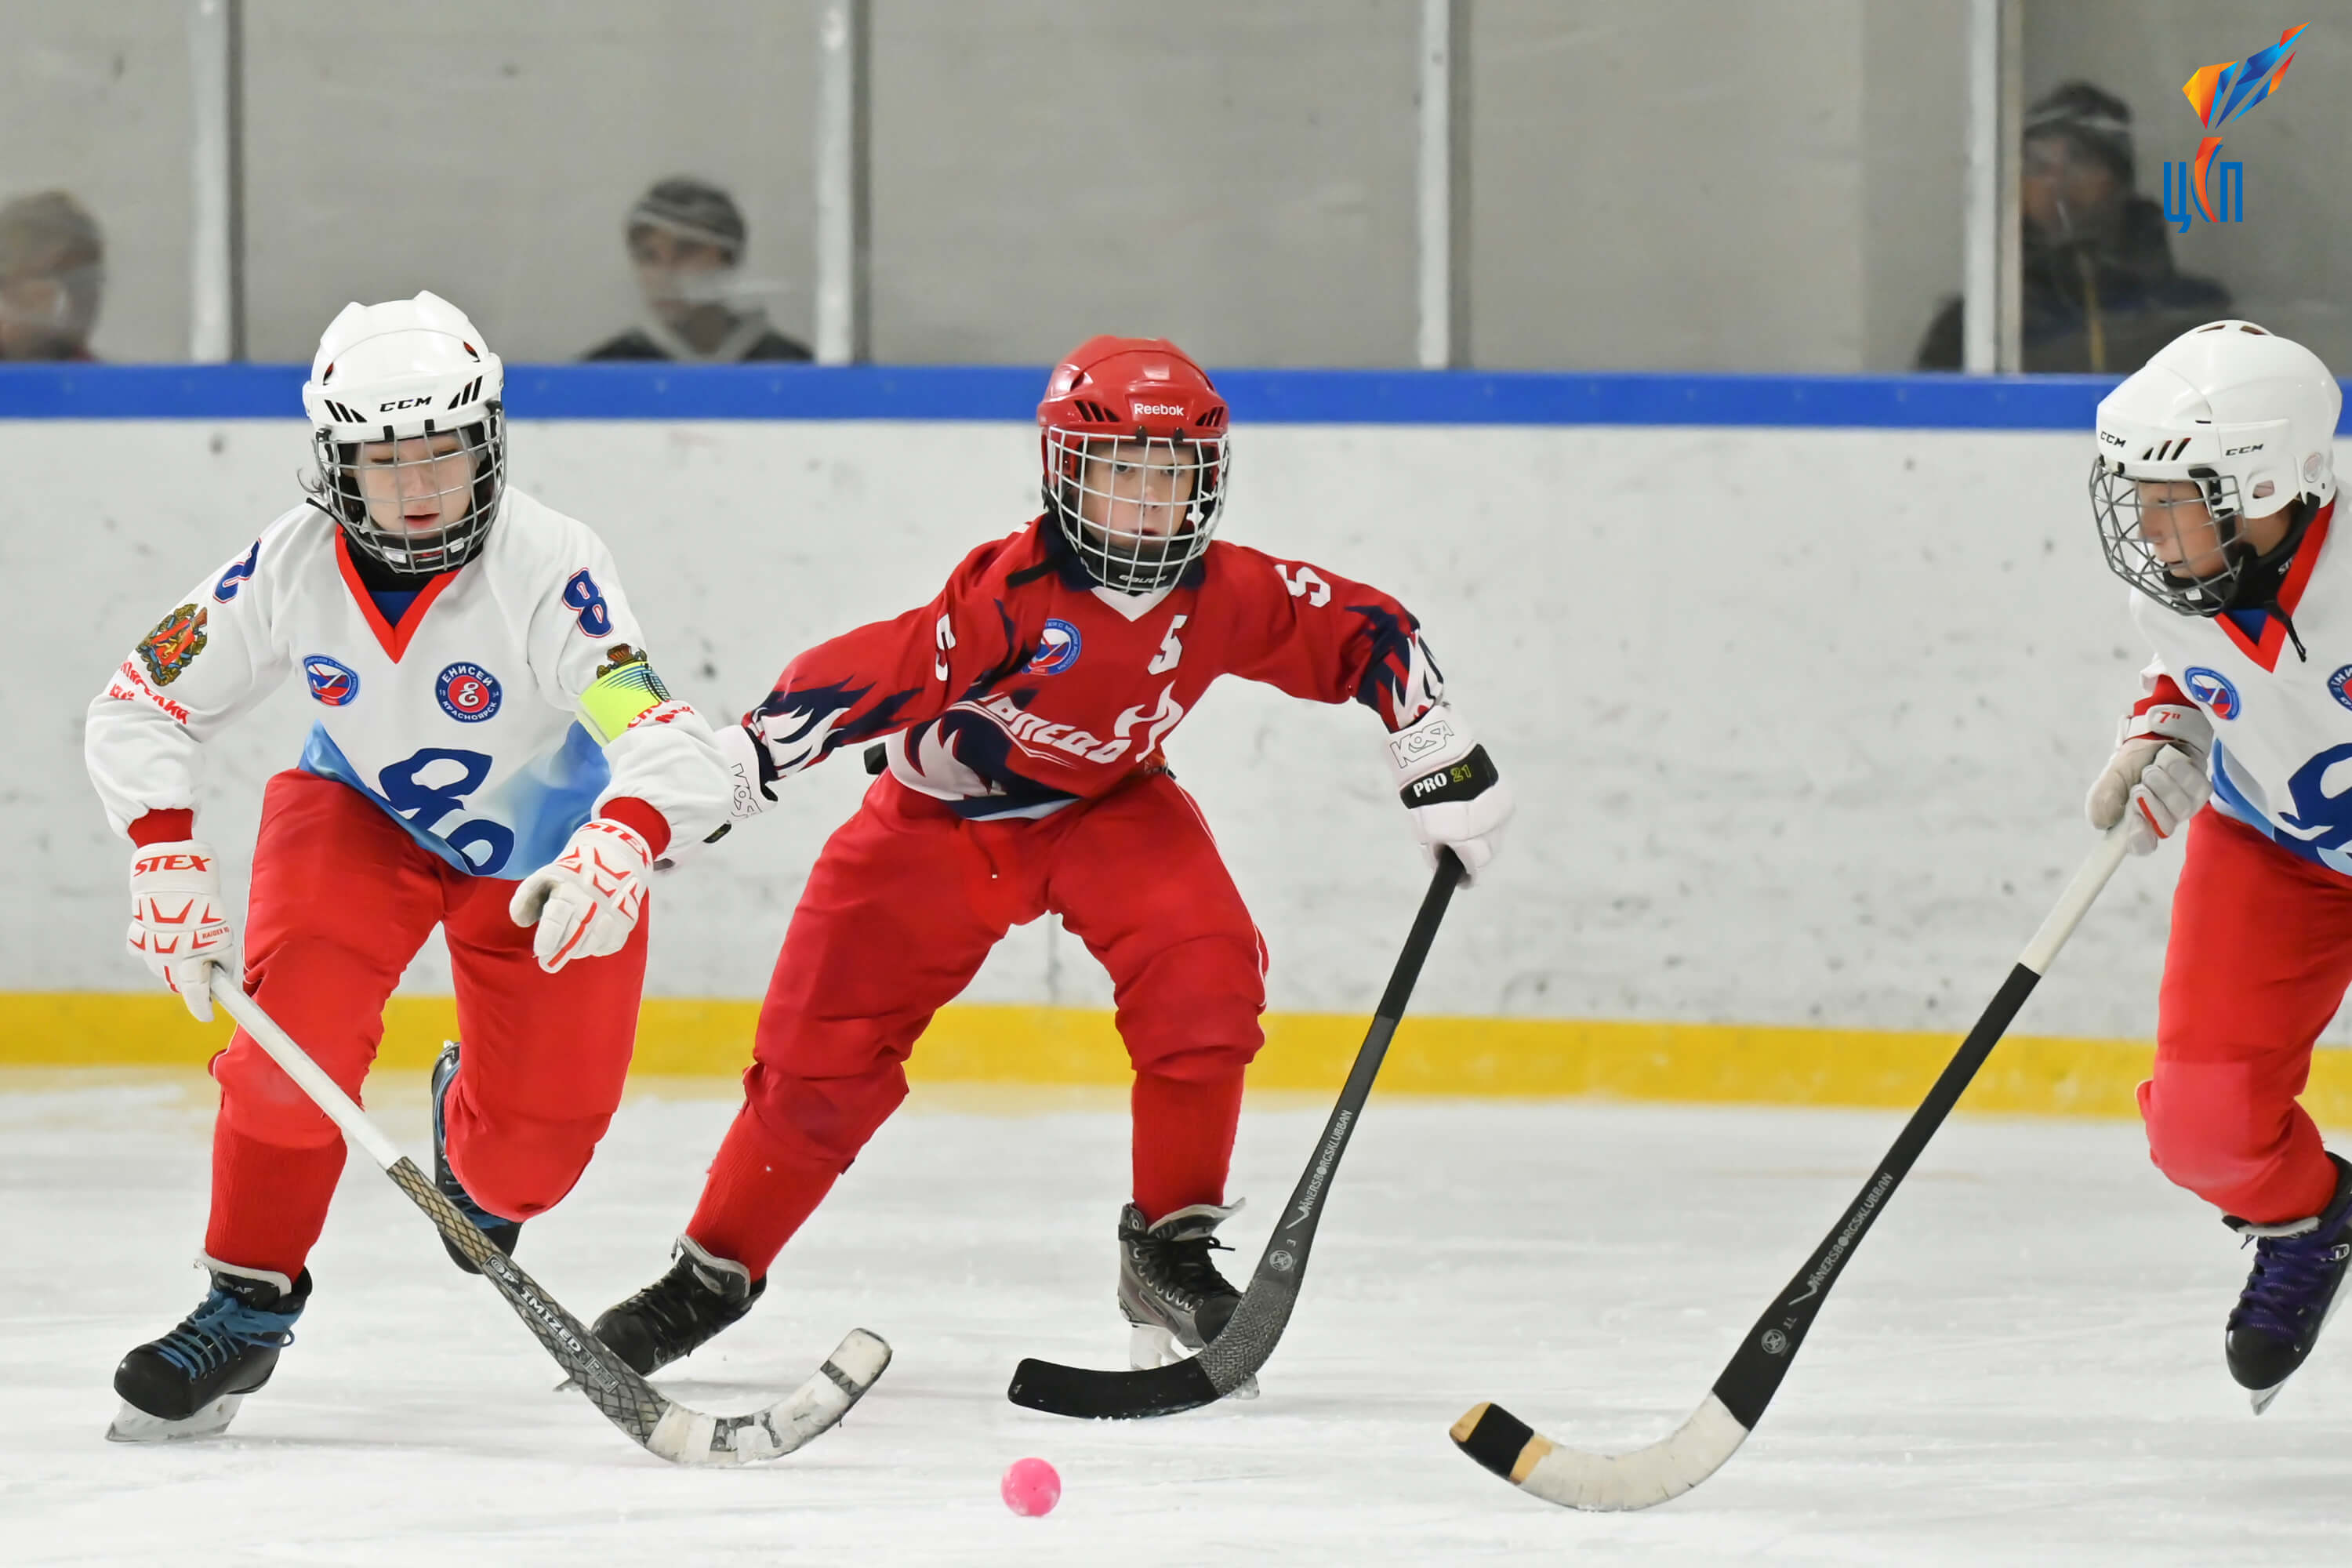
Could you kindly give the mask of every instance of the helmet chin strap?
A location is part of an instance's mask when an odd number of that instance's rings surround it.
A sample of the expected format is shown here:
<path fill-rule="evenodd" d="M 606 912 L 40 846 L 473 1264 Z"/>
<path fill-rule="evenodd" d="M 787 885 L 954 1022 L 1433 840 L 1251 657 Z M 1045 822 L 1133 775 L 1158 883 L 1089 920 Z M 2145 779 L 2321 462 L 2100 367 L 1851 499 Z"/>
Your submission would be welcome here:
<path fill-rule="evenodd" d="M 2284 577 L 2316 511 L 2304 497 L 2290 503 L 2296 513 L 2281 542 L 2266 552 L 2256 555 L 2241 532 L 2239 516 L 2233 513 L 2228 521 L 2229 538 L 2223 542 L 2223 552 L 2236 566 L 2230 593 L 2214 614 L 2252 609 L 2278 616 L 2302 662 L 2309 659 L 2290 615 L 2277 603 Z"/>

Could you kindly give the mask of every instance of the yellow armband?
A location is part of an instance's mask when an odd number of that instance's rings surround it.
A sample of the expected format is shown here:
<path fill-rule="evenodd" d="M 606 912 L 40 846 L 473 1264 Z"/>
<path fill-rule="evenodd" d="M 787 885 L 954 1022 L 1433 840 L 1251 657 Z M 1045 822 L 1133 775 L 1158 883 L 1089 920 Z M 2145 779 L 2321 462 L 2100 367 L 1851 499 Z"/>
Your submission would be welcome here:
<path fill-rule="evenodd" d="M 590 729 L 604 745 L 674 700 L 643 652 L 623 643 L 607 648 L 607 661 L 598 668 L 595 679 L 580 698 L 580 709 Z"/>

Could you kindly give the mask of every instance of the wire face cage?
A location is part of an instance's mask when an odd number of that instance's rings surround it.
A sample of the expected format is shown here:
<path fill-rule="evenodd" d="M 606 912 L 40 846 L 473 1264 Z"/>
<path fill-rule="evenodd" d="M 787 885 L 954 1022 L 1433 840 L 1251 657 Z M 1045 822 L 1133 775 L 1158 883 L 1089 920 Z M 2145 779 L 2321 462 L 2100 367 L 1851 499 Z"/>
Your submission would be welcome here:
<path fill-rule="evenodd" d="M 455 428 L 366 442 L 349 441 L 327 427 L 313 430 L 313 445 L 319 467 L 313 500 L 342 527 L 353 545 L 403 574 L 429 574 L 454 569 L 480 552 L 504 493 L 506 444 L 501 406 L 489 402 L 480 419 Z"/>
<path fill-rule="evenodd" d="M 2121 464 L 2095 458 L 2087 485 L 2105 556 L 2112 571 L 2139 591 L 2179 613 L 2209 617 L 2227 607 L 2254 558 L 2249 549 L 2240 546 L 2242 505 L 2234 476 L 2192 468 L 2186 479 L 2130 479 Z"/>
<path fill-rule="evenodd" d="M 1089 435 L 1049 427 L 1045 434 L 1051 502 L 1066 536 L 1090 574 L 1104 586 L 1124 593 L 1149 593 L 1174 584 L 1205 551 L 1215 531 L 1229 461 L 1226 437 L 1176 437 Z"/>

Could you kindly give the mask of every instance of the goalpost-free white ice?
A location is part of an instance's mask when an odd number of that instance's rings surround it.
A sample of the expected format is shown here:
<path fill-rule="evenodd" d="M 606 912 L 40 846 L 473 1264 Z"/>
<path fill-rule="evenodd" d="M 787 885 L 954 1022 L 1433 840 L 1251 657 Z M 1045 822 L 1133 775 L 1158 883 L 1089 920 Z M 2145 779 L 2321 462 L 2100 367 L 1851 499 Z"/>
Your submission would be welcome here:
<path fill-rule="evenodd" d="M 1620 1449 L 1663 1436 L 1701 1394 L 1754 1313 L 1842 1207 L 1894 1131 L 1895 1113 L 1373 1100 L 1339 1180 L 1299 1310 L 1255 1401 L 1143 1424 L 1076 1424 L 1013 1408 L 1003 1387 L 1022 1354 L 1120 1365 L 1111 1233 L 1129 1173 L 1120 1097 L 918 1092 L 787 1251 L 753 1316 L 659 1382 L 708 1408 L 746 1409 L 803 1374 L 848 1322 L 868 1322 L 898 1349 L 890 1373 L 838 1430 L 772 1467 L 685 1474 L 638 1451 L 553 1382 L 549 1361 L 487 1286 L 451 1268 L 431 1229 L 364 1160 L 352 1160 L 313 1268 L 318 1292 L 271 1386 L 248 1399 L 228 1437 L 151 1450 L 104 1443 L 113 1363 L 196 1300 L 211 1094 L 201 1078 L 12 1071 L 0 1075 L 0 1357 L 12 1397 L 0 1437 L 0 1557 L 12 1563 L 154 1564 L 205 1560 L 525 1565 L 676 1561 L 1014 1563 L 1235 1560 L 1242 1552 L 1362 1565 L 1496 1561 L 2213 1563 L 2333 1560 L 2352 1526 L 2352 1346 L 2339 1331 L 2260 1421 L 2220 1365 L 2220 1329 L 2244 1260 L 2200 1204 L 2165 1185 L 2130 1123 L 1959 1119 L 1945 1130 L 1874 1231 L 1756 1436 L 1706 1489 L 1641 1516 L 1574 1516 L 1514 1492 L 1454 1452 L 1445 1428 L 1474 1399 L 1500 1398 L 1559 1441 Z M 625 1107 L 579 1190 L 525 1233 L 521 1260 L 575 1312 L 588 1317 L 659 1271 L 734 1104 L 714 1085 L 643 1089 Z M 1232 1191 L 1273 1205 L 1295 1179 L 1327 1106 L 1258 1099 L 1244 1115 Z M 1066 1487 L 1051 1517 L 1015 1519 L 996 1498 L 997 1476 L 1026 1454 L 1051 1459 Z M 404 1147 L 425 1148 L 421 1075 L 383 1074 L 371 1107 Z M 1253 1258 L 1272 1215 L 1245 1211 L 1234 1244 Z"/>

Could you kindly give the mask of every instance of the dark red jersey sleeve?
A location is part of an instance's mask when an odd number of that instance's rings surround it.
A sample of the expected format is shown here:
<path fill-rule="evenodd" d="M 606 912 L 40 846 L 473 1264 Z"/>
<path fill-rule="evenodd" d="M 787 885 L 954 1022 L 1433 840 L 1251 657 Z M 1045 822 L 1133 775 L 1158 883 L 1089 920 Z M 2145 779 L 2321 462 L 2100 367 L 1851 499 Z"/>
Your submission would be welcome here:
<path fill-rule="evenodd" d="M 1282 561 L 1244 546 L 1219 545 L 1211 549 L 1214 564 L 1202 601 L 1222 605 L 1227 631 L 1225 665 L 1232 674 L 1274 686 L 1290 695 L 1331 703 L 1354 700 L 1375 710 L 1391 731 L 1411 724 L 1444 696 L 1444 679 L 1421 637 L 1418 623 L 1400 601 L 1381 591 L 1311 564 Z"/>
<path fill-rule="evenodd" d="M 769 695 L 744 720 L 766 758 L 765 779 L 785 776 L 814 764 L 843 746 L 859 744 L 935 717 L 969 692 L 1000 679 L 1013 657 L 1014 631 L 1003 601 L 1005 557 L 1020 540 L 992 541 L 969 554 L 929 604 L 887 620 L 869 624 L 810 647 L 791 660 Z"/>

